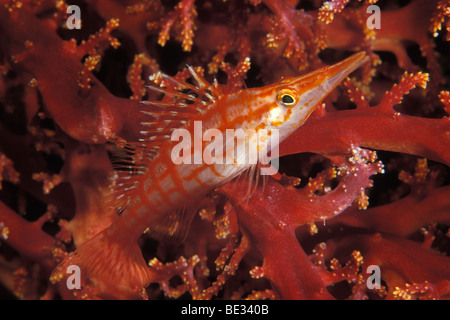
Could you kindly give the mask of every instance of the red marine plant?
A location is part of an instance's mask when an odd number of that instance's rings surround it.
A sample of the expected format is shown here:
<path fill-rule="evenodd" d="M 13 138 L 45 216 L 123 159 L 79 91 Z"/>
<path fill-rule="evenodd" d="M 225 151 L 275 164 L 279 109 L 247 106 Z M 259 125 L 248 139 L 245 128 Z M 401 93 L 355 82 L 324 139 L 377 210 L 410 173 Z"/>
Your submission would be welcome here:
<path fill-rule="evenodd" d="M 450 183 L 450 109 L 448 45 L 450 26 L 450 0 L 375 1 L 217 0 L 43 1 L 0 0 L 0 295 L 5 298 L 36 299 L 153 299 L 176 298 L 211 299 L 444 299 L 450 297 Z M 147 156 L 127 147 L 151 133 L 140 101 L 157 101 L 161 96 L 147 84 L 170 86 L 160 73 L 169 74 L 175 83 L 193 87 L 192 74 L 219 88 L 226 95 L 247 88 L 258 88 L 331 65 L 359 51 L 364 51 L 370 60 L 339 85 L 310 116 L 308 120 L 280 145 L 279 172 L 257 185 L 254 180 L 240 177 L 221 185 L 201 198 L 192 220 L 169 216 L 139 236 L 140 252 L 152 277 L 146 287 L 136 288 L 125 281 L 119 291 L 116 279 L 101 279 L 81 275 L 81 289 L 66 285 L 70 273 L 53 272 L 60 263 L 112 224 L 122 212 L 111 207 L 111 177 L 125 172 L 112 169 L 118 162 Z M 380 286 L 372 286 L 371 266 L 379 267 Z M 178 229 L 188 232 L 185 238 L 173 243 L 171 236 Z M 81 24 L 74 23 L 74 6 L 80 9 Z M 253 192 L 242 202 L 242 189 Z M 379 30 L 367 22 L 379 19 Z M 117 159 L 117 144 L 123 147 Z M 131 174 L 140 175 L 138 165 Z M 133 187 L 123 184 L 117 191 Z M 171 129 L 161 122 L 160 130 Z"/>

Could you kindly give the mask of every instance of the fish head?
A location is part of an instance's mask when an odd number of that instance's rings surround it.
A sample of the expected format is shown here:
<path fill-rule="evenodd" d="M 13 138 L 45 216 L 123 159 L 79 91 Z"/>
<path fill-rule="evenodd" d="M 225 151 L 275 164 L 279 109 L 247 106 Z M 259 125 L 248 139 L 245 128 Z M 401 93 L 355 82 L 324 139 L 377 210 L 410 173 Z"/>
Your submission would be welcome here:
<path fill-rule="evenodd" d="M 305 123 L 315 108 L 322 103 L 323 99 L 335 89 L 338 84 L 352 72 L 368 60 L 368 58 L 364 52 L 360 52 L 353 55 L 346 59 L 331 66 L 327 66 L 302 76 L 285 78 L 279 82 L 262 88 L 264 91 L 264 103 L 259 104 L 266 109 L 263 113 L 259 110 L 262 117 L 260 122 L 265 129 L 278 130 L 280 142 Z"/>

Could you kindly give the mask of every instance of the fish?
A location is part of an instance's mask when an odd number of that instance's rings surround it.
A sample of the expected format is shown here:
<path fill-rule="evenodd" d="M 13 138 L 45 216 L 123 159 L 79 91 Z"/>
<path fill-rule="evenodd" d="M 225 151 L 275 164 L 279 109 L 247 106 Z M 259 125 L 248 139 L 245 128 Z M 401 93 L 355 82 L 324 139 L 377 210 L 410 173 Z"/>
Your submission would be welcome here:
<path fill-rule="evenodd" d="M 67 276 L 67 268 L 72 265 L 78 266 L 83 277 L 100 292 L 108 293 L 116 297 L 129 297 L 146 287 L 157 278 L 157 272 L 147 265 L 137 241 L 145 231 L 158 237 L 180 238 L 190 224 L 199 201 L 216 188 L 233 179 L 248 177 L 251 183 L 258 175 L 260 163 L 269 164 L 267 154 L 304 123 L 315 109 L 331 91 L 335 89 L 342 80 L 368 60 L 365 52 L 358 52 L 340 62 L 297 77 L 286 77 L 273 84 L 256 88 L 248 88 L 232 92 L 225 92 L 217 82 L 210 84 L 190 67 L 188 68 L 192 81 L 182 80 L 160 73 L 154 75 L 152 80 L 159 85 L 148 86 L 155 98 L 142 101 L 142 113 L 147 117 L 142 123 L 142 139 L 137 142 L 129 142 L 119 138 L 114 142 L 119 152 L 114 160 L 116 169 L 111 184 L 111 202 L 118 212 L 117 218 L 110 226 L 82 244 L 55 268 L 50 277 L 51 283 L 57 283 Z M 231 130 L 245 130 L 246 137 L 240 140 L 226 134 Z M 220 154 L 228 161 L 208 161 L 202 158 L 205 154 L 220 160 Z M 238 149 L 245 143 L 257 148 Z M 251 193 L 251 189 L 243 193 L 243 202 Z M 194 141 L 184 141 L 190 134 Z M 245 155 L 237 150 L 249 150 Z M 277 139 L 269 144 L 275 134 Z M 256 163 L 247 160 L 256 159 Z"/>

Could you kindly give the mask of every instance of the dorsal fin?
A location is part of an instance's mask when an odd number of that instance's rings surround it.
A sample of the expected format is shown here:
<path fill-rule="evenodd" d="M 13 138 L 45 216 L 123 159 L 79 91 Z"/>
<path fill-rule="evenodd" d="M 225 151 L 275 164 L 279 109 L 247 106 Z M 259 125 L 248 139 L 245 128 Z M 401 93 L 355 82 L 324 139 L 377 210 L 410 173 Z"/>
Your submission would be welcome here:
<path fill-rule="evenodd" d="M 211 85 L 191 67 L 187 66 L 188 73 L 185 71 L 181 72 L 174 77 L 169 76 L 163 73 L 157 73 L 150 77 L 154 84 L 146 87 L 150 90 L 163 95 L 161 102 L 182 107 L 183 108 L 191 108 L 200 111 L 217 100 L 223 93 L 216 81 Z M 186 81 L 191 77 L 195 84 L 191 84 Z"/>
<path fill-rule="evenodd" d="M 217 101 L 222 93 L 218 85 L 212 86 L 189 66 L 186 70 L 173 77 L 162 73 L 158 73 L 149 78 L 154 82 L 147 86 L 151 100 L 141 102 L 141 113 L 145 115 L 145 119 L 140 123 L 143 128 L 140 132 L 143 136 L 136 142 L 129 142 L 119 137 L 109 140 L 114 146 L 112 151 L 112 162 L 115 170 L 111 177 L 109 204 L 120 212 L 126 208 L 132 200 L 140 176 L 145 173 L 150 163 L 158 154 L 160 148 L 164 142 L 168 140 L 175 129 L 183 127 L 187 121 L 198 119 L 201 112 Z M 191 219 L 186 217 L 185 210 L 176 210 L 172 216 L 176 216 L 180 219 Z M 171 225 L 170 219 L 161 220 L 161 225 Z M 190 77 L 195 85 L 187 82 Z"/>
<path fill-rule="evenodd" d="M 149 143 L 162 142 L 169 138 L 172 133 L 175 129 L 183 127 L 187 121 L 198 119 L 203 111 L 215 103 L 223 93 L 218 85 L 210 85 L 205 79 L 195 72 L 192 67 L 187 66 L 187 69 L 173 77 L 167 75 L 159 72 L 150 77 L 153 83 L 147 86 L 150 97 L 155 97 L 155 99 L 141 102 L 142 106 L 141 111 L 146 117 L 140 124 L 144 127 L 141 133 L 143 136 L 140 141 L 144 147 Z M 190 77 L 196 85 L 193 85 L 187 82 Z"/>

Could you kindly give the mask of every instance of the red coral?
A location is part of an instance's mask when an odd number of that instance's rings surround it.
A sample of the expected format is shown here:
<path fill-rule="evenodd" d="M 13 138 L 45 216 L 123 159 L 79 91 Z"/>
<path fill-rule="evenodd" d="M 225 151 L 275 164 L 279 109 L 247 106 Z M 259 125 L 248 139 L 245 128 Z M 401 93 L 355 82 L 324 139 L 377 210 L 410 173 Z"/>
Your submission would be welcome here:
<path fill-rule="evenodd" d="M 187 79 L 186 64 L 211 81 L 216 78 L 225 92 L 266 85 L 287 76 L 298 75 L 344 58 L 352 51 L 365 50 L 372 60 L 354 78 L 345 80 L 295 133 L 280 145 L 280 173 L 269 178 L 243 203 L 240 190 L 248 190 L 248 182 L 242 179 L 225 184 L 204 199 L 182 246 L 175 246 L 146 234 L 141 237 L 142 251 L 152 273 L 152 284 L 138 293 L 138 298 L 251 299 L 433 299 L 450 297 L 449 249 L 450 199 L 449 179 L 450 153 L 450 95 L 448 89 L 449 0 L 414 0 L 401 7 L 402 1 L 314 1 L 307 6 L 303 1 L 206 1 L 182 0 L 170 3 L 150 0 L 110 1 L 101 0 L 80 2 L 82 29 L 68 30 L 65 25 L 69 3 L 48 1 L 22 1 L 0 0 L 0 271 L 1 294 L 27 299 L 120 298 L 113 293 L 103 296 L 93 282 L 79 290 L 72 290 L 63 282 L 52 284 L 48 277 L 60 260 L 111 223 L 117 214 L 109 206 L 108 178 L 112 171 L 108 140 L 119 136 L 135 142 L 140 136 L 142 117 L 139 100 L 155 98 L 146 89 L 146 77 L 161 71 Z M 366 25 L 368 5 L 381 6 L 381 28 L 372 30 Z M 380 288 L 369 288 L 368 266 L 381 267 Z"/>

